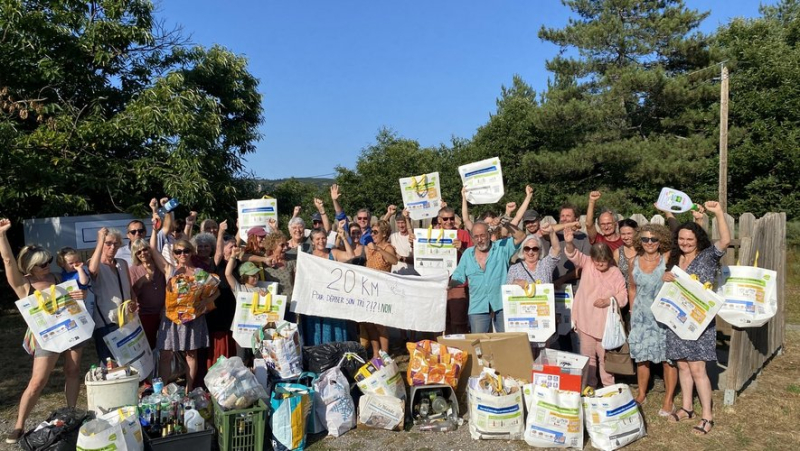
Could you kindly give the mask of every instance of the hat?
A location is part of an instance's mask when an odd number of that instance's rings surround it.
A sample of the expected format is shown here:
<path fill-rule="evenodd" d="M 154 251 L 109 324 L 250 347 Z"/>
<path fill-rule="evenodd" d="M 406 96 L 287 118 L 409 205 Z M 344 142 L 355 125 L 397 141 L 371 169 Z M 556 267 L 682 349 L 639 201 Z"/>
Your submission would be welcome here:
<path fill-rule="evenodd" d="M 250 276 L 258 274 L 260 271 L 258 267 L 254 263 L 250 262 L 243 262 L 238 269 L 239 275 L 242 276 L 246 275 Z"/>
<path fill-rule="evenodd" d="M 522 220 L 524 224 L 524 222 L 533 221 L 537 221 L 541 219 L 541 218 L 538 212 L 534 210 L 527 210 L 524 214 Z"/>
<path fill-rule="evenodd" d="M 322 217 L 320 213 L 317 212 L 317 213 L 312 214 L 311 218 L 312 220 L 312 222 L 317 221 L 322 221 Z"/>
<path fill-rule="evenodd" d="M 256 236 L 263 237 L 267 235 L 265 228 L 260 226 L 250 228 L 247 232 L 247 236 L 252 235 Z"/>

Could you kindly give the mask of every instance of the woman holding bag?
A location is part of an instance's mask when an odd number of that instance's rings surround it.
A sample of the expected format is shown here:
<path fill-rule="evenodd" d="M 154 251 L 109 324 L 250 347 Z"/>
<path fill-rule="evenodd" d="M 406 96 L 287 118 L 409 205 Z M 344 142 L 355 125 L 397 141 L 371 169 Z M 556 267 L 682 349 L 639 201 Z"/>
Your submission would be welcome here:
<path fill-rule="evenodd" d="M 27 386 L 21 397 L 17 419 L 13 429 L 5 438 L 6 443 L 15 444 L 24 433 L 25 422 L 36 404 L 60 356 L 65 355 L 64 370 L 67 407 L 76 407 L 81 384 L 80 373 L 80 361 L 84 342 L 71 349 L 60 354 L 49 352 L 37 346 L 35 351 L 31 376 Z M 51 272 L 50 267 L 53 257 L 46 249 L 35 245 L 28 245 L 22 248 L 16 261 L 6 234 L 11 227 L 11 222 L 7 219 L 0 219 L 0 256 L 2 256 L 7 281 L 19 299 L 32 295 L 36 291 L 44 292 L 60 281 L 57 275 Z M 78 290 L 72 298 L 81 299 L 85 298 L 85 292 Z"/>
<path fill-rule="evenodd" d="M 631 328 L 628 340 L 631 357 L 636 362 L 637 370 L 638 394 L 634 400 L 640 404 L 644 403 L 650 378 L 650 364 L 663 362 L 665 395 L 659 416 L 669 416 L 674 410 L 673 400 L 677 381 L 677 368 L 669 363 L 666 358 L 666 328 L 657 322 L 650 308 L 663 284 L 662 277 L 666 269 L 666 264 L 672 244 L 669 229 L 662 225 L 654 224 L 645 224 L 638 231 L 634 240 L 634 245 L 637 255 L 632 259 L 628 279 L 631 319 Z"/>
<path fill-rule="evenodd" d="M 627 291 L 625 279 L 619 269 L 615 266 L 611 250 L 604 242 L 592 245 L 590 257 L 582 253 L 573 245 L 574 233 L 571 227 L 564 228 L 565 255 L 578 268 L 582 268 L 581 286 L 576 295 L 573 307 L 573 320 L 580 339 L 580 353 L 589 358 L 589 369 L 588 385 L 596 389 L 597 384 L 597 370 L 599 370 L 603 386 L 614 385 L 614 376 L 605 371 L 605 350 L 602 345 L 602 341 L 606 326 L 607 310 L 611 305 L 611 297 L 616 298 L 619 308 L 627 305 Z"/>

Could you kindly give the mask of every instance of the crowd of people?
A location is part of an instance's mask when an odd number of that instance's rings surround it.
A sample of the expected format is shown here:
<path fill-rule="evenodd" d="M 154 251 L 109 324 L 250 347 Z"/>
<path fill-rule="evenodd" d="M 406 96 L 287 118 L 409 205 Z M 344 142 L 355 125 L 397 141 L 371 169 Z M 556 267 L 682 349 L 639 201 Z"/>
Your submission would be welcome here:
<path fill-rule="evenodd" d="M 187 391 L 201 384 L 206 370 L 221 356 L 252 359 L 252 350 L 240 347 L 233 339 L 231 329 L 238 293 L 264 290 L 264 283 L 278 282 L 278 293 L 291 300 L 298 252 L 403 275 L 414 275 L 414 228 L 408 211 L 390 205 L 382 218 L 374 218 L 368 208 L 359 209 L 351 220 L 339 203 L 343 193 L 336 184 L 329 189 L 335 216 L 329 219 L 323 200 L 315 199 L 309 234 L 299 205 L 283 233 L 276 221 L 242 231 L 230 227 L 227 221 L 204 220 L 195 231 L 197 215 L 194 211 L 182 223 L 161 209 L 168 199 L 150 201 L 152 234 L 148 240 L 144 221 L 132 220 L 123 232 L 102 227 L 97 234 L 97 245 L 87 264 L 76 250 L 67 247 L 56 252 L 60 273 L 51 272 L 52 253 L 38 245 L 26 245 L 15 257 L 6 234 L 13 224 L 7 219 L 0 220 L 0 249 L 8 282 L 20 299 L 66 280 L 76 279 L 80 289 L 70 295 L 83 301 L 95 322 L 94 343 L 100 361 L 112 356 L 102 337 L 119 327 L 118 309 L 126 300 L 129 311 L 138 313 L 150 346 L 158 353 L 157 375 L 168 381 L 180 355 L 185 362 Z M 630 354 L 636 364 L 638 384 L 637 402 L 645 403 L 652 364 L 662 364 L 666 391 L 659 414 L 676 422 L 694 418 L 693 393 L 696 388 L 702 409 L 695 433 L 706 435 L 714 425 L 710 383 L 704 362 L 716 360 L 714 322 L 695 341 L 683 340 L 655 320 L 650 308 L 663 283 L 674 280 L 670 269 L 677 266 L 704 282 L 715 282 L 720 259 L 731 240 L 720 204 L 706 201 L 704 209 L 716 215 L 720 238 L 714 245 L 701 225 L 705 212 L 693 211 L 695 221 L 681 224 L 667 211 L 667 226 L 648 224 L 640 226 L 631 219 L 618 220 L 611 210 L 602 210 L 595 225 L 595 210 L 602 193 L 590 192 L 586 220 L 586 233 L 580 232 L 579 210 L 570 204 L 561 206 L 558 224 L 543 224 L 541 214 L 529 208 L 534 190 L 528 185 L 523 204 L 507 203 L 504 214 L 488 212 L 471 221 L 466 193 L 463 189 L 461 216 L 445 204 L 431 222 L 434 228 L 456 230 L 458 262 L 451 276 L 447 296 L 446 333 L 504 332 L 502 284 L 553 283 L 557 288 L 570 283 L 574 289 L 573 332 L 553 339 L 549 346 L 589 357 L 589 386 L 613 385 L 615 376 L 605 370 L 603 339 L 606 313 L 613 300 L 628 312 Z M 361 339 L 375 357 L 391 350 L 390 333 L 386 326 L 323 317 L 301 316 L 287 312 L 285 319 L 298 324 L 304 346 Z M 200 270 L 220 275 L 220 288 L 208 297 L 217 308 L 182 325 L 167 318 L 164 300 L 182 275 L 193 275 Z M 17 422 L 5 442 L 14 443 L 22 435 L 26 421 L 60 356 L 35 346 L 32 375 L 20 401 Z M 76 406 L 81 380 L 81 355 L 86 341 L 63 353 L 67 406 Z M 672 405 L 678 382 L 682 393 L 680 406 Z M 401 331 L 402 338 L 415 331 Z"/>

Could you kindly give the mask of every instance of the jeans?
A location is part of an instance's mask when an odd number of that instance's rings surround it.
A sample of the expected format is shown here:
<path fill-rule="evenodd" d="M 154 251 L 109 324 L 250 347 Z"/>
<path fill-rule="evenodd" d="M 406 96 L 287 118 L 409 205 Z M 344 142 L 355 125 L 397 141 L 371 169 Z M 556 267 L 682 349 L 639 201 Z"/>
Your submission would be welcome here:
<path fill-rule="evenodd" d="M 471 333 L 486 333 L 490 332 L 490 327 L 492 323 L 491 313 L 485 313 L 481 314 L 469 314 L 469 321 Z M 494 332 L 504 332 L 504 313 L 502 309 L 494 312 Z"/>

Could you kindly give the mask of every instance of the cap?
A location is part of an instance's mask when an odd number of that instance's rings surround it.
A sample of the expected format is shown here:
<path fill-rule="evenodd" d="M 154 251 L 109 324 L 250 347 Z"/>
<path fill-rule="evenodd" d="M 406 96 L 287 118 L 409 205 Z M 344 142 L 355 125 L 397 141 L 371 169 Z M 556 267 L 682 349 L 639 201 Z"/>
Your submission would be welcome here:
<path fill-rule="evenodd" d="M 245 262 L 239 266 L 238 271 L 240 276 L 249 275 L 255 275 L 260 272 L 259 268 L 252 262 Z"/>
<path fill-rule="evenodd" d="M 247 236 L 251 235 L 258 236 L 262 237 L 267 235 L 265 228 L 260 226 L 250 228 L 247 232 Z"/>
<path fill-rule="evenodd" d="M 541 219 L 541 218 L 538 212 L 534 210 L 527 210 L 524 214 L 522 220 L 524 224 L 524 222 L 533 221 L 537 221 Z"/>
<path fill-rule="evenodd" d="M 312 222 L 317 221 L 322 221 L 322 217 L 320 213 L 317 212 L 317 213 L 312 214 L 311 218 L 312 220 Z"/>

